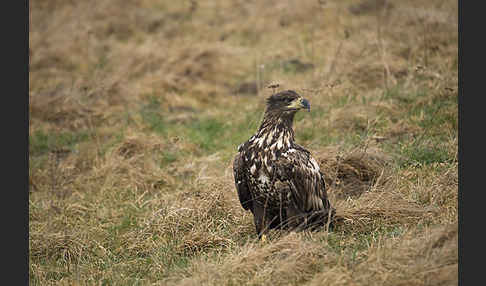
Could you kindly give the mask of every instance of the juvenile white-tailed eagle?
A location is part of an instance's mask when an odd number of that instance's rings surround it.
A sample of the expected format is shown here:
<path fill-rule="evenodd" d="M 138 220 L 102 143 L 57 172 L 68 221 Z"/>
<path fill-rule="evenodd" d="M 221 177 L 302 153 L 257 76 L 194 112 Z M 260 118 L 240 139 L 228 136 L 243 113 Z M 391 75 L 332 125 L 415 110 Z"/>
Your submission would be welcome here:
<path fill-rule="evenodd" d="M 306 109 L 310 112 L 310 105 L 308 101 L 294 91 L 288 90 L 274 94 L 267 98 L 265 111 L 263 120 L 256 134 L 238 147 L 238 153 L 234 159 L 233 167 L 236 190 L 241 204 L 244 209 L 252 212 L 257 233 L 260 238 L 265 239 L 264 233 L 273 228 L 302 230 L 309 228 L 314 229 L 332 221 L 335 211 L 328 199 L 324 179 L 318 164 L 308 151 L 294 142 L 293 120 L 296 113 L 301 109 Z"/>

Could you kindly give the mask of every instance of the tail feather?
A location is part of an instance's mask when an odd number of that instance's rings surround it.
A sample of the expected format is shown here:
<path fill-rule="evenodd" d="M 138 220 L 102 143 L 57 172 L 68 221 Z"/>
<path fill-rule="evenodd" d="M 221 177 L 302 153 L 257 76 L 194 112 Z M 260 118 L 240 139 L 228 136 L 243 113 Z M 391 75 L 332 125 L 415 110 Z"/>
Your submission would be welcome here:
<path fill-rule="evenodd" d="M 279 226 L 275 228 L 291 229 L 299 231 L 303 230 L 307 230 L 316 231 L 322 229 L 322 228 L 331 229 L 334 225 L 336 210 L 329 204 L 327 208 L 324 208 L 320 210 L 307 212 L 298 214 L 288 218 L 285 221 L 279 222 Z"/>
<path fill-rule="evenodd" d="M 335 208 L 329 207 L 329 208 L 317 211 L 311 212 L 313 213 L 308 214 L 305 227 L 306 229 L 315 230 L 328 226 L 330 228 L 334 227 L 333 226 L 334 219 L 336 212 Z"/>

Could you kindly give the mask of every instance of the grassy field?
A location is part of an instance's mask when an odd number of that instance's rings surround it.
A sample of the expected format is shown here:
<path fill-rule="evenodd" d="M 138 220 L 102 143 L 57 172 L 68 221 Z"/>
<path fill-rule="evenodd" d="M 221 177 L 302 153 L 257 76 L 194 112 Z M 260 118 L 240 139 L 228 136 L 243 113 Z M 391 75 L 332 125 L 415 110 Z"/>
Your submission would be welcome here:
<path fill-rule="evenodd" d="M 458 91 L 458 1 L 381 0 L 325 1 L 169 1 L 163 0 L 87 1 L 30 0 L 31 25 L 30 29 L 29 230 L 29 279 L 32 285 L 441 285 L 457 285 L 458 279 Z M 263 115 L 264 99 L 273 92 L 266 85 L 278 81 L 280 90 L 293 88 L 311 102 L 311 113 L 299 112 L 294 125 L 297 142 L 310 150 L 321 165 L 339 220 L 332 231 L 293 233 L 271 232 L 266 243 L 257 241 L 251 214 L 240 207 L 233 182 L 232 163 L 237 147 L 255 132 Z"/>

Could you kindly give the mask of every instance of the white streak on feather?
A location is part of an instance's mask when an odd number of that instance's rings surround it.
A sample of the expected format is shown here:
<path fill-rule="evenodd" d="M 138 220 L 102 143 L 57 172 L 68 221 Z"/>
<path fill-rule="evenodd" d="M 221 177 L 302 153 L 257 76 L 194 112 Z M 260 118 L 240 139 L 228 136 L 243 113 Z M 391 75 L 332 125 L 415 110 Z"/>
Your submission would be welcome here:
<path fill-rule="evenodd" d="M 317 172 L 321 169 L 320 168 L 318 164 L 314 158 L 312 157 L 310 157 L 310 162 L 311 162 L 313 166 L 313 170 L 316 172 Z"/>
<path fill-rule="evenodd" d="M 268 136 L 267 135 L 266 144 L 268 145 L 270 144 L 273 138 L 273 132 L 274 131 L 270 132 Z"/>
<path fill-rule="evenodd" d="M 262 171 L 260 171 L 259 181 L 263 184 L 266 184 L 270 182 L 270 180 L 266 174 Z"/>
<path fill-rule="evenodd" d="M 256 170 L 256 165 L 252 165 L 250 169 L 251 174 L 254 174 Z"/>
<path fill-rule="evenodd" d="M 257 143 L 259 147 L 262 147 L 263 143 L 265 139 L 264 138 L 261 138 L 257 139 L 258 143 Z"/>

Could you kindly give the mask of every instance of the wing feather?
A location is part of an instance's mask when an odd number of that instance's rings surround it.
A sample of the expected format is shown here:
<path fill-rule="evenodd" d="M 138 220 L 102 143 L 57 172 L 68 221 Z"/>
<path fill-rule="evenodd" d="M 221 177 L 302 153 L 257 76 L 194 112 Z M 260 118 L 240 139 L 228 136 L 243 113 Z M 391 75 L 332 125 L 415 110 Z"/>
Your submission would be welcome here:
<path fill-rule="evenodd" d="M 253 213 L 252 206 L 252 198 L 251 194 L 249 190 L 248 181 L 247 177 L 245 175 L 245 164 L 243 159 L 243 155 L 240 151 L 235 157 L 233 163 L 233 169 L 234 175 L 235 185 L 240 202 L 242 206 L 246 211 L 250 209 Z"/>
<path fill-rule="evenodd" d="M 312 157 L 308 151 L 299 146 L 292 152 L 287 152 L 285 156 L 280 157 L 276 165 L 277 171 L 281 180 L 285 180 L 289 183 L 294 204 L 303 212 L 319 211 L 327 208 L 329 204 L 327 197 L 326 187 L 324 182 L 323 175 L 320 171 L 317 163 Z"/>

